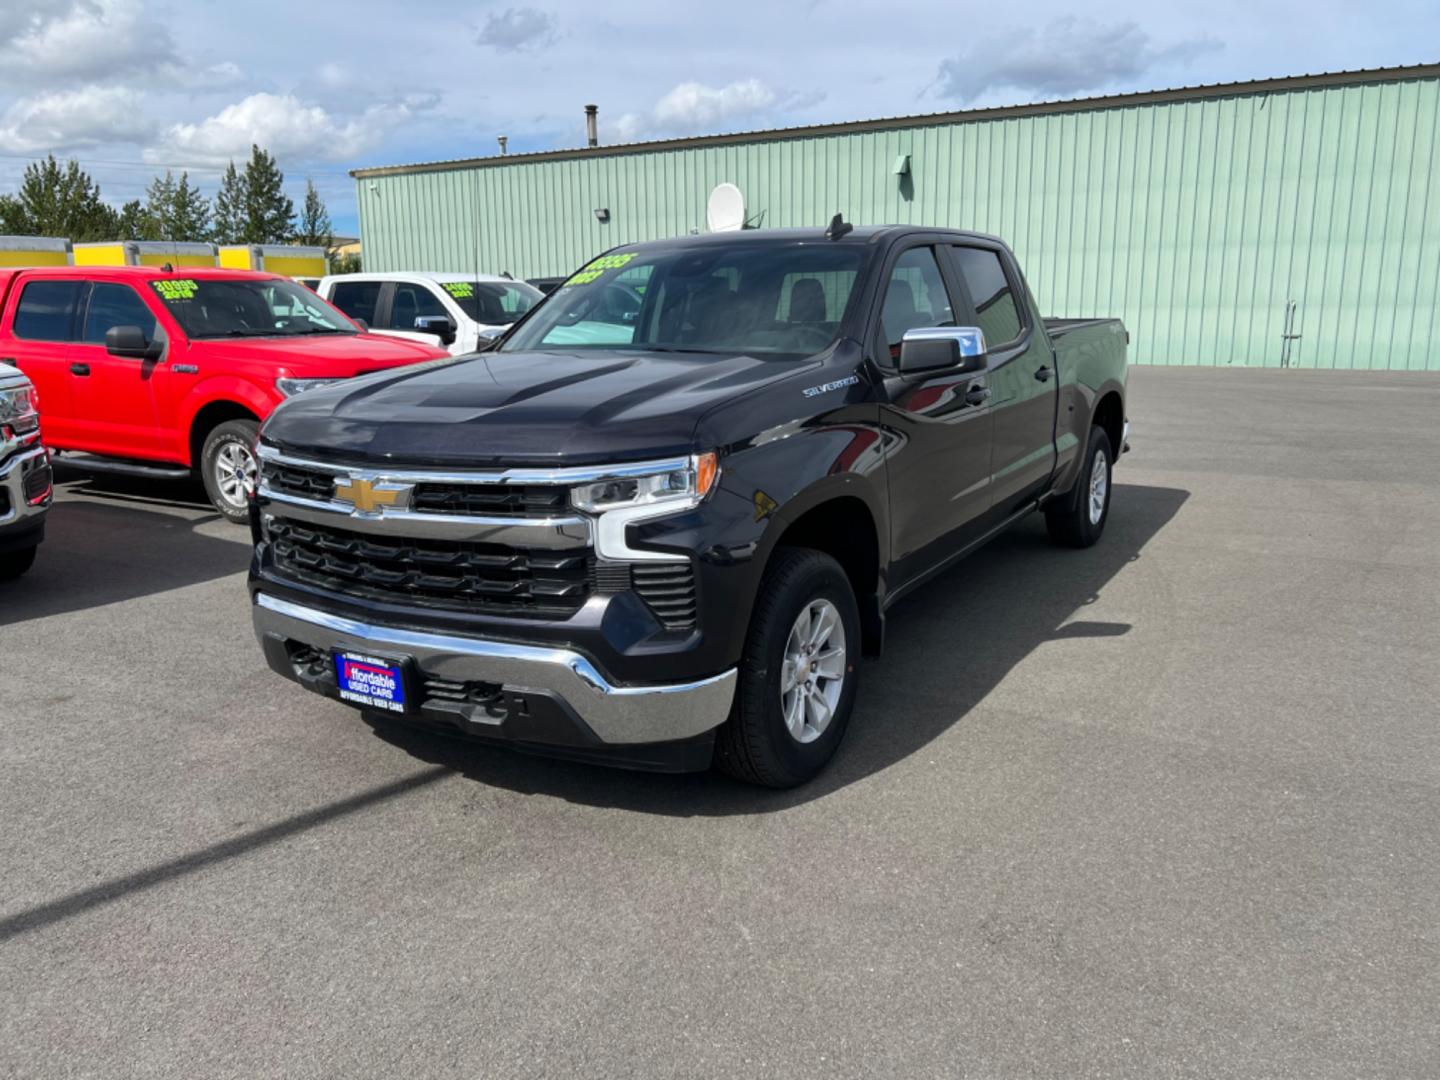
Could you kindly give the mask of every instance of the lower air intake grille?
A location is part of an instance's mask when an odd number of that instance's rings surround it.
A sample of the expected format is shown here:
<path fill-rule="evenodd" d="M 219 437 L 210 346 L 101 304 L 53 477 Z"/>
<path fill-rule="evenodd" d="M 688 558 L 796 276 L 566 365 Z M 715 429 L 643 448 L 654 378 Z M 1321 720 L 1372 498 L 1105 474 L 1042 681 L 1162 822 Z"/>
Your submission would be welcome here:
<path fill-rule="evenodd" d="M 638 563 L 632 565 L 631 572 L 634 589 L 665 627 L 676 630 L 693 629 L 696 621 L 696 601 L 694 577 L 691 563 Z"/>

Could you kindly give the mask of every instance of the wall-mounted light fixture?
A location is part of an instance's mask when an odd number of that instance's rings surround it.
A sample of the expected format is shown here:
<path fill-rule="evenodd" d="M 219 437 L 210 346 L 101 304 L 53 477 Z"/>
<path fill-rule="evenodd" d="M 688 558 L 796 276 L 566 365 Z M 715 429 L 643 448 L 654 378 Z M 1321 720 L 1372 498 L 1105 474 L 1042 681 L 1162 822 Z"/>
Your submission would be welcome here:
<path fill-rule="evenodd" d="M 605 224 L 609 222 L 610 218 L 610 209 L 601 207 L 593 210 L 594 215 L 598 222 Z"/>

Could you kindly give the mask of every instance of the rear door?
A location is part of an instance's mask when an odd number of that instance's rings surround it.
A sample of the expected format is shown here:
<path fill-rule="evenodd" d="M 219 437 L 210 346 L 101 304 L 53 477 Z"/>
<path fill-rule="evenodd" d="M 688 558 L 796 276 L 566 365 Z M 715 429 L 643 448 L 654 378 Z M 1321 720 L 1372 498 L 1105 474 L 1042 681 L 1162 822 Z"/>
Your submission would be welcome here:
<path fill-rule="evenodd" d="M 873 352 L 885 376 L 886 403 L 881 406 L 881 422 L 899 437 L 887 461 L 895 584 L 902 584 L 952 555 L 982 531 L 990 504 L 991 412 L 985 399 L 986 374 L 962 374 L 950 369 L 904 375 L 895 370 L 904 333 L 911 329 L 969 324 L 963 296 L 947 273 L 939 246 L 924 242 L 893 254 L 886 272 Z"/>
<path fill-rule="evenodd" d="M 77 336 L 68 353 L 76 415 L 84 430 L 87 447 L 97 453 L 123 457 L 152 458 L 165 456 L 175 442 L 175 432 L 163 420 L 160 405 L 166 399 L 165 384 L 170 375 L 166 356 L 156 360 L 114 356 L 105 347 L 106 332 L 114 326 L 139 326 L 150 341 L 157 335 L 157 318 L 143 297 L 127 282 L 98 280 L 91 282 L 82 303 Z"/>
<path fill-rule="evenodd" d="M 967 303 L 973 310 L 975 323 L 984 332 L 988 351 L 988 376 L 994 420 L 991 499 L 997 517 L 1006 517 L 1044 490 L 1055 465 L 1054 434 L 1059 381 L 1048 337 L 1032 318 L 1023 285 L 1013 262 L 999 245 L 968 241 L 948 246 L 953 267 L 968 296 Z"/>
<path fill-rule="evenodd" d="M 29 377 L 37 390 L 46 444 L 62 448 L 80 448 L 80 431 L 72 402 L 71 381 L 66 354 L 73 336 L 77 309 L 84 283 L 80 280 L 38 277 L 21 277 L 12 289 L 5 318 L 8 335 L 0 344 L 0 358 L 11 362 Z"/>

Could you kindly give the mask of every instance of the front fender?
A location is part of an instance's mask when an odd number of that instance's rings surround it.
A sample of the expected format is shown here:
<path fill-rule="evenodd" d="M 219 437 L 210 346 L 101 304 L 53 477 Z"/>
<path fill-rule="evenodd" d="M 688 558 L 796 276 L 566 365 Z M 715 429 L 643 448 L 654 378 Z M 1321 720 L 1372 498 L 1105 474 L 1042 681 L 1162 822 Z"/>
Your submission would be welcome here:
<path fill-rule="evenodd" d="M 252 382 L 233 376 L 215 376 L 206 379 L 190 388 L 181 401 L 178 409 L 180 433 L 183 445 L 179 448 L 185 464 L 193 466 L 190 450 L 191 442 L 190 436 L 197 416 L 208 405 L 225 402 L 241 405 L 263 421 L 283 399 L 276 390 L 266 391 Z"/>
<path fill-rule="evenodd" d="M 732 664 L 740 655 L 766 565 L 785 533 L 810 511 L 838 499 L 855 499 L 865 506 L 874 523 L 881 567 L 887 565 L 889 540 L 883 479 L 887 435 L 879 427 L 877 406 L 856 406 L 824 421 L 800 423 L 760 435 L 723 456 L 719 487 L 702 507 L 692 512 L 632 527 L 631 542 L 693 556 L 696 562 L 702 610 L 725 609 L 726 619 L 704 618 L 705 632 L 721 639 L 708 643 Z"/>

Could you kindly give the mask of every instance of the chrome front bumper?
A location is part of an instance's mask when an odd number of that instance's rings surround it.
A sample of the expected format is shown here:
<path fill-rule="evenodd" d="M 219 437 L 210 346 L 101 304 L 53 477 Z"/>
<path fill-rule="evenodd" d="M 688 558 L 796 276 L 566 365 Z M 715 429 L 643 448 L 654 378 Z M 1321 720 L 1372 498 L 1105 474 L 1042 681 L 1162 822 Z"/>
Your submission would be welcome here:
<path fill-rule="evenodd" d="M 321 652 L 344 650 L 410 660 L 423 676 L 436 679 L 497 684 L 509 691 L 552 695 L 563 701 L 603 744 L 640 744 L 682 740 L 706 733 L 725 721 L 732 705 L 737 677 L 734 669 L 698 682 L 617 687 L 608 682 L 588 659 L 571 650 L 420 632 L 369 624 L 300 605 L 259 591 L 254 598 L 253 614 L 256 633 L 263 647 L 268 639 L 300 643 Z"/>

